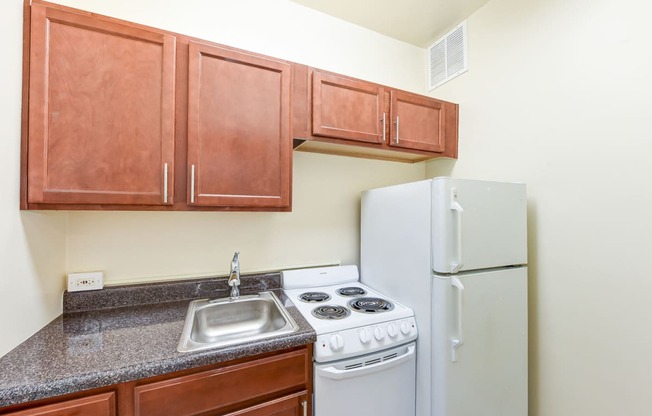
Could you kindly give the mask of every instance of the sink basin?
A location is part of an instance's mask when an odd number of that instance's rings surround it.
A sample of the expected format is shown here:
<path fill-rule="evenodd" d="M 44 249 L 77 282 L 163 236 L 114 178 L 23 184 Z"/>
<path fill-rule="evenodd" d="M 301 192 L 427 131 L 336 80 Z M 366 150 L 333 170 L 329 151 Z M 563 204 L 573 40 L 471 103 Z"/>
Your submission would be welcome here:
<path fill-rule="evenodd" d="M 205 299 L 192 301 L 189 306 L 181 338 L 177 349 L 180 353 L 220 347 L 259 340 L 297 331 L 298 326 L 291 317 L 275 295 L 271 292 L 262 292 L 256 295 L 245 295 L 233 300 L 229 298 L 213 300 Z"/>

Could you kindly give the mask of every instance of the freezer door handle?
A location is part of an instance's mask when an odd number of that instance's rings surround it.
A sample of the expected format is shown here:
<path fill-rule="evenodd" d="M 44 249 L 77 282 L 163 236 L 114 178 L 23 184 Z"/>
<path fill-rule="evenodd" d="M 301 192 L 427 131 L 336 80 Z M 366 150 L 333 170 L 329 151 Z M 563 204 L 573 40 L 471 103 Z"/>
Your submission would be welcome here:
<path fill-rule="evenodd" d="M 464 343 L 463 322 L 463 298 L 464 286 L 457 276 L 451 276 L 451 285 L 455 288 L 457 293 L 456 302 L 456 313 L 454 318 L 456 321 L 457 332 L 451 340 L 451 358 L 452 362 L 457 362 L 457 349 Z"/>
<path fill-rule="evenodd" d="M 457 189 L 453 188 L 451 191 L 451 203 L 450 208 L 454 211 L 456 215 L 457 241 L 457 262 L 452 264 L 451 273 L 457 273 L 463 266 L 463 235 L 462 231 L 463 215 L 464 210 L 457 200 Z"/>
<path fill-rule="evenodd" d="M 328 366 L 324 367 L 316 366 L 315 370 L 318 375 L 332 379 L 338 380 L 350 378 L 377 372 L 382 371 L 408 361 L 411 357 L 415 355 L 415 345 L 409 345 L 405 353 L 395 358 L 389 360 L 355 369 L 347 370 L 342 370 L 338 369 L 333 366 Z"/>

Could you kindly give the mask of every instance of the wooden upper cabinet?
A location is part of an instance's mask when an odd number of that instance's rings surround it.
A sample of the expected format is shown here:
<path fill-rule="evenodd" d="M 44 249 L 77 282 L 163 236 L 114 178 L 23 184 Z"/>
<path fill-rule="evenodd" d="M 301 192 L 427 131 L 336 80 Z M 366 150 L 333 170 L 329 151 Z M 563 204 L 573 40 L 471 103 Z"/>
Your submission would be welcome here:
<path fill-rule="evenodd" d="M 384 90 L 381 86 L 361 81 L 320 72 L 316 70 L 312 73 L 312 135 L 337 138 L 355 141 L 381 144 L 384 139 L 384 118 L 383 112 Z"/>
<path fill-rule="evenodd" d="M 458 105 L 426 96 L 415 94 L 357 79 L 295 64 L 293 70 L 293 132 L 295 150 L 407 162 L 416 162 L 439 157 L 457 158 L 458 126 Z"/>
<path fill-rule="evenodd" d="M 188 202 L 191 206 L 266 207 L 282 208 L 290 206 L 291 168 L 290 104 L 291 72 L 289 63 L 233 50 L 190 41 L 189 50 L 188 101 Z"/>
<path fill-rule="evenodd" d="M 27 203 L 82 204 L 155 205 L 172 204 L 174 196 L 173 182 L 174 172 L 174 122 L 175 36 L 130 25 L 126 22 L 69 11 L 34 3 L 31 8 L 31 22 L 29 68 L 29 123 L 27 153 Z"/>
<path fill-rule="evenodd" d="M 431 98 L 399 91 L 391 91 L 391 121 L 390 146 L 402 148 L 441 153 L 445 151 L 446 123 L 445 115 L 446 109 L 445 103 Z"/>

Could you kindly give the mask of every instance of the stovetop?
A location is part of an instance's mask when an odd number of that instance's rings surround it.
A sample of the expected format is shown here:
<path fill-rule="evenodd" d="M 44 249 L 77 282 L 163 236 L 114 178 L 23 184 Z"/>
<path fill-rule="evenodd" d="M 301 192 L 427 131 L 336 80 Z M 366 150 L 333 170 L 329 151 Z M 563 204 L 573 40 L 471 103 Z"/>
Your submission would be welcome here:
<path fill-rule="evenodd" d="M 283 290 L 304 317 L 317 333 L 317 340 L 314 345 L 314 358 L 316 362 L 328 362 L 379 351 L 411 342 L 418 336 L 413 310 L 391 299 L 358 281 L 359 276 L 357 266 L 337 266 L 331 267 L 283 271 Z"/>
<path fill-rule="evenodd" d="M 328 286 L 322 286 L 306 288 L 284 289 L 286 294 L 318 334 L 334 332 L 345 329 L 362 327 L 399 319 L 409 318 L 414 315 L 412 310 L 401 304 L 392 300 L 370 288 L 358 282 L 349 282 Z M 346 296 L 341 294 L 340 289 L 353 289 L 363 290 L 363 295 Z M 300 297 L 306 293 L 310 294 L 311 299 L 325 299 L 320 301 L 305 301 Z M 320 318 L 318 313 L 320 309 L 332 318 Z M 325 294 L 326 296 L 317 296 L 317 294 Z"/>

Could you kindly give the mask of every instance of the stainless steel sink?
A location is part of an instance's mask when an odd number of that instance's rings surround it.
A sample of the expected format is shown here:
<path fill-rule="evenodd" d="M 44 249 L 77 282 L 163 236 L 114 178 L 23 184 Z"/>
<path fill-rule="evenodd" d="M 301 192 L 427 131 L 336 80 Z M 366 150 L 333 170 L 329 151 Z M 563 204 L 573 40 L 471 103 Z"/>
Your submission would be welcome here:
<path fill-rule="evenodd" d="M 189 306 L 185 321 L 184 327 L 177 350 L 181 352 L 187 352 L 226 346 L 263 339 L 297 331 L 298 326 L 291 317 L 275 295 L 271 292 L 262 292 L 256 295 L 242 296 L 236 299 L 227 298 L 215 300 L 204 299 L 192 301 Z"/>

